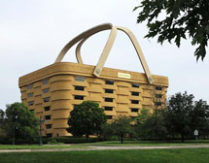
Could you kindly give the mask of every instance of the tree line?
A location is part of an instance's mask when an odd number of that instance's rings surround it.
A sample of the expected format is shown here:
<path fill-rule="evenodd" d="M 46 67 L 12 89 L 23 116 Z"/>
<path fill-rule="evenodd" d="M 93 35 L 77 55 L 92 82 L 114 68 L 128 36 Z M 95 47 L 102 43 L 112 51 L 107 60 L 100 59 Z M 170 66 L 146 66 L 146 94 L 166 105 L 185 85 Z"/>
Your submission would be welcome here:
<path fill-rule="evenodd" d="M 169 98 L 167 102 L 166 108 L 150 110 L 149 108 L 142 108 L 137 117 L 133 118 L 125 116 L 119 116 L 111 120 L 107 120 L 104 111 L 104 109 L 99 107 L 99 104 L 91 101 L 85 101 L 80 104 L 75 106 L 74 110 L 70 112 L 68 123 L 70 127 L 66 130 L 71 133 L 75 137 L 84 137 L 89 138 L 89 136 L 94 135 L 104 140 L 111 140 L 114 138 L 118 138 L 122 144 L 124 139 L 125 138 L 143 140 L 172 140 L 181 139 L 182 143 L 186 139 L 194 139 L 194 131 L 198 130 L 200 138 L 209 138 L 209 106 L 206 101 L 201 100 L 195 101 L 193 95 L 186 92 L 182 93 L 177 93 Z M 29 142 L 38 137 L 38 119 L 36 119 L 33 112 L 29 111 L 25 105 L 21 103 L 15 103 L 7 106 L 6 111 L 0 110 L 0 138 L 4 138 L 11 139 L 14 144 L 15 139 L 21 139 L 25 142 Z"/>
<path fill-rule="evenodd" d="M 186 92 L 183 93 L 177 93 L 169 98 L 166 108 L 162 109 L 157 109 L 151 110 L 148 108 L 142 108 L 140 112 L 137 117 L 133 119 L 126 116 L 120 116 L 112 120 L 107 123 L 103 109 L 101 109 L 97 103 L 86 101 L 79 105 L 70 113 L 70 117 L 68 123 L 70 127 L 68 129 L 73 135 L 78 136 L 86 135 L 87 138 L 90 135 L 96 135 L 104 138 L 105 139 L 111 139 L 111 137 L 116 136 L 120 139 L 122 144 L 124 137 L 135 138 L 142 140 L 152 139 L 153 140 L 170 140 L 179 139 L 183 142 L 185 138 L 190 139 L 194 139 L 194 131 L 197 129 L 201 138 L 208 138 L 209 134 L 209 106 L 206 101 L 201 100 L 195 101 L 193 95 Z"/>

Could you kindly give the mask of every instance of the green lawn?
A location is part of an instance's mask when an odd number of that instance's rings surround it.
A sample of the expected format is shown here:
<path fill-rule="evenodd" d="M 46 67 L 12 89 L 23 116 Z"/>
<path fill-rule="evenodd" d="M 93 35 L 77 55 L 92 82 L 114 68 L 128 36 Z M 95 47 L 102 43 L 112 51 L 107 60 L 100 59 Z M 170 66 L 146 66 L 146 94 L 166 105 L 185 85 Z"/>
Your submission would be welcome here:
<path fill-rule="evenodd" d="M 58 144 L 56 145 L 41 145 L 43 146 L 35 145 L 0 145 L 0 150 L 3 149 L 55 149 L 70 148 L 88 148 L 88 146 L 83 144 L 78 144 L 74 145 L 66 144 L 67 145 L 63 144 Z"/>
<path fill-rule="evenodd" d="M 121 145 L 119 141 L 107 141 L 92 143 L 85 143 L 85 145 L 102 146 L 163 146 L 167 145 L 165 146 L 181 145 L 179 146 L 184 145 L 194 145 L 205 144 L 209 144 L 209 140 L 197 140 L 199 141 L 193 140 L 188 140 L 183 143 L 182 143 L 179 141 L 173 142 L 157 141 L 124 141 L 123 145 L 122 143 Z"/>
<path fill-rule="evenodd" d="M 69 148 L 88 148 L 88 146 L 175 146 L 187 145 L 204 144 L 209 144 L 209 140 L 200 140 L 198 141 L 187 141 L 184 143 L 177 142 L 173 143 L 163 142 L 143 141 L 124 141 L 123 145 L 122 143 L 121 145 L 119 141 L 107 141 L 92 143 L 74 144 L 62 144 L 48 145 L 48 144 L 40 146 L 38 145 L 1 145 L 0 143 L 0 150 L 3 149 L 52 149 Z"/>
<path fill-rule="evenodd" d="M 128 162 L 135 163 L 133 162 L 140 163 L 209 163 L 209 149 L 167 149 L 165 150 L 128 150 L 106 151 L 83 151 L 61 152 L 45 152 L 39 153 L 41 152 L 29 153 L 4 153 L 0 154 L 0 163 L 28 163 L 26 162 L 33 163 L 44 163 L 48 162 L 51 163 L 59 162 L 64 163 L 78 162 L 87 163 L 112 163 L 110 162 L 119 163 L 117 162 L 124 163 L 130 163 Z"/>

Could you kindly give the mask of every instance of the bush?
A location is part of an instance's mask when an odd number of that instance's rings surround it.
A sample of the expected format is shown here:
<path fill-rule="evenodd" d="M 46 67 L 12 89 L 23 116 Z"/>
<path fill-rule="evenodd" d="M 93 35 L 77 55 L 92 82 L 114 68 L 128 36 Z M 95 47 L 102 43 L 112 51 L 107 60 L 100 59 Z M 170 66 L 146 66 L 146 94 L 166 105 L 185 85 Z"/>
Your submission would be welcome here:
<path fill-rule="evenodd" d="M 47 144 L 63 144 L 63 142 L 59 142 L 55 139 L 52 139 L 48 141 Z"/>
<path fill-rule="evenodd" d="M 102 139 L 100 138 L 87 138 L 89 139 L 82 137 L 58 137 L 56 138 L 48 138 L 47 142 L 50 143 L 48 142 L 52 143 L 50 142 L 54 143 L 52 142 L 58 143 L 71 144 L 84 143 L 88 143 L 102 141 Z"/>

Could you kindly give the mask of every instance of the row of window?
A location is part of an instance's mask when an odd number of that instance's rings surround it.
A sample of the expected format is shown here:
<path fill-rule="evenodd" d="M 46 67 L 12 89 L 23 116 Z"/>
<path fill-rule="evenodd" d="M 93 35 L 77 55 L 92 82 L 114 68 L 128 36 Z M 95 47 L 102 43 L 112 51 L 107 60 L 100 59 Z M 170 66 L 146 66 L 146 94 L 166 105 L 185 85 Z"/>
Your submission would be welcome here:
<path fill-rule="evenodd" d="M 43 80 L 42 81 L 43 86 L 44 85 L 48 84 L 49 80 L 48 78 Z M 33 84 L 29 84 L 27 87 L 28 89 L 32 89 L 33 88 Z"/>
<path fill-rule="evenodd" d="M 106 119 L 109 120 L 107 119 L 111 119 L 114 118 L 110 115 L 106 115 Z M 137 117 L 132 116 L 131 119 L 135 119 Z"/>
<path fill-rule="evenodd" d="M 75 95 L 74 98 L 76 100 L 84 100 L 84 96 L 80 95 Z M 107 102 L 113 102 L 114 99 L 112 98 L 104 98 L 104 101 Z M 131 103 L 134 104 L 139 104 L 139 100 L 131 100 Z M 46 97 L 42 100 L 45 102 L 49 102 L 50 100 L 50 98 L 48 97 Z M 34 101 L 29 101 L 28 104 L 30 106 L 34 105 Z M 161 94 L 160 96 L 156 96 L 157 98 L 161 98 L 162 96 Z M 158 101 L 157 103 L 157 106 L 161 105 L 161 103 L 160 105 Z"/>
<path fill-rule="evenodd" d="M 84 87 L 82 86 L 75 86 L 75 90 L 84 91 Z M 112 89 L 105 89 L 105 93 L 113 94 L 114 92 L 114 90 Z M 139 92 L 131 92 L 132 96 L 139 96 Z"/>
<path fill-rule="evenodd" d="M 49 88 L 45 88 L 41 91 L 44 93 L 48 93 L 49 92 Z M 30 97 L 33 97 L 33 93 L 31 92 L 27 94 L 29 98 Z"/>
<path fill-rule="evenodd" d="M 74 98 L 76 100 L 84 100 L 84 96 L 80 95 L 75 95 Z M 113 102 L 114 99 L 112 98 L 104 98 L 104 101 L 107 102 Z M 139 104 L 139 100 L 131 100 L 131 103 L 134 104 Z"/>
<path fill-rule="evenodd" d="M 112 111 L 113 110 L 113 107 L 110 106 L 106 106 L 104 108 L 105 111 Z M 132 112 L 138 112 L 139 109 L 138 108 L 131 108 L 131 110 Z M 50 106 L 46 106 L 46 107 L 44 107 L 44 109 L 45 111 L 49 111 L 50 110 Z M 45 119 L 50 119 L 49 117 L 45 117 Z M 75 106 L 75 105 L 74 105 Z M 74 108 L 75 108 L 75 107 Z"/>
<path fill-rule="evenodd" d="M 42 99 L 44 100 L 43 101 L 45 102 L 49 102 L 50 101 L 50 97 L 46 97 Z M 29 101 L 28 104 L 30 106 L 34 105 L 34 101 Z"/>
<path fill-rule="evenodd" d="M 80 95 L 75 95 L 74 98 L 76 100 L 84 100 L 84 96 Z M 104 98 L 104 101 L 107 102 L 113 102 L 114 99 L 112 98 Z M 131 100 L 131 104 L 139 104 L 139 100 Z M 42 100 L 45 102 L 49 102 L 50 101 L 50 97 L 46 97 Z M 34 105 L 34 101 L 29 101 L 28 104 L 30 106 Z M 158 106 L 162 105 L 161 104 L 161 102 L 156 102 L 155 104 Z M 161 95 L 160 98 L 162 97 Z"/>
<path fill-rule="evenodd" d="M 105 106 L 104 109 L 106 111 L 112 111 L 113 109 L 113 107 L 107 106 Z M 137 108 L 131 108 L 131 112 L 138 112 L 140 110 Z"/>
<path fill-rule="evenodd" d="M 75 76 L 75 81 L 79 81 L 84 82 L 85 81 L 85 77 L 79 76 Z M 108 85 L 114 85 L 114 81 L 112 80 L 105 80 L 105 84 Z M 132 83 L 132 87 L 138 88 L 141 86 L 137 83 Z"/>
<path fill-rule="evenodd" d="M 48 106 L 44 107 L 45 112 L 46 111 L 49 111 L 50 110 L 50 106 Z M 31 112 L 34 112 L 34 109 L 30 109 Z"/>
<path fill-rule="evenodd" d="M 75 76 L 75 80 L 78 81 L 84 82 L 85 81 L 85 77 L 79 76 Z M 105 80 L 105 84 L 108 85 L 114 85 L 114 81 L 112 80 Z M 137 88 L 141 87 L 140 86 L 140 84 L 136 83 L 132 83 L 132 87 Z M 43 80 L 42 81 L 43 86 L 44 85 L 48 84 L 49 80 L 48 78 Z M 28 89 L 32 89 L 33 88 L 33 84 L 29 84 L 27 87 Z M 162 87 L 160 86 L 156 86 L 155 89 L 158 90 L 162 90 Z M 81 88 L 84 89 L 84 88 L 85 87 Z"/>

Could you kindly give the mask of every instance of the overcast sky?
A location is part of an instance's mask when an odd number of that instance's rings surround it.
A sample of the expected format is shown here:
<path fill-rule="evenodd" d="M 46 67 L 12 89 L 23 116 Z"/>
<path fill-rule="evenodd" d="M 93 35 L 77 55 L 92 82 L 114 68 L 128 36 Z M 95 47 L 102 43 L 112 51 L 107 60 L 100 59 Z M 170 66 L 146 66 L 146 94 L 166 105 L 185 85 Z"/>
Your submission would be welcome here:
<path fill-rule="evenodd" d="M 137 24 L 136 20 L 138 12 L 132 12 L 133 8 L 139 4 L 140 0 L 90 0 L 86 1 L 82 0 L 7 0 L 0 0 L 0 85 L 0 108 L 5 109 L 5 105 L 18 101 L 20 101 L 20 92 L 18 86 L 18 77 L 39 69 L 48 65 L 53 64 L 58 54 L 66 43 L 78 34 L 96 25 L 109 22 L 115 25 L 128 27 L 136 36 L 141 46 L 148 64 L 152 73 L 169 77 L 169 83 L 168 96 L 180 91 L 181 92 L 186 91 L 195 95 L 196 99 L 203 99 L 209 101 L 209 57 L 204 58 L 204 62 L 200 61 L 196 62 L 196 58 L 193 55 L 195 48 L 190 45 L 190 40 L 183 41 L 179 49 L 173 44 L 166 43 L 162 45 L 158 44 L 156 39 L 145 39 L 144 37 L 147 31 L 146 24 Z M 116 41 L 104 67 L 109 67 L 140 72 L 144 72 L 142 68 L 133 47 L 125 34 L 119 32 L 117 36 Z M 105 31 L 98 34 L 89 39 L 83 47 L 82 51 L 82 55 L 86 64 L 91 64 L 95 65 L 108 37 L 109 31 Z M 75 54 L 73 48 L 64 59 L 64 61 L 75 62 Z"/>

